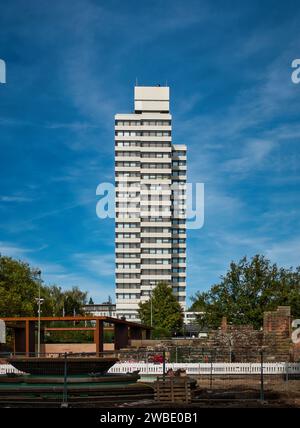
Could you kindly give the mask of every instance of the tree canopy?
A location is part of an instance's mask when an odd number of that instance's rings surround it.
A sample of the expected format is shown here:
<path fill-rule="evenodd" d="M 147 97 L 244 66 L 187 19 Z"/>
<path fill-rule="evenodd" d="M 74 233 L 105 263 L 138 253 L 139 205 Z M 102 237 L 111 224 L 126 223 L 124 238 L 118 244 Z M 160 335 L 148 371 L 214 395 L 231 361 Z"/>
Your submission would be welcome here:
<path fill-rule="evenodd" d="M 40 287 L 41 296 L 44 300 L 41 309 L 42 316 L 57 316 L 78 314 L 82 314 L 82 306 L 86 303 L 87 297 L 87 293 L 81 291 L 77 286 L 69 290 L 63 290 L 57 285 L 47 286 L 43 285 L 39 277 L 39 270 L 32 267 L 27 263 L 0 255 L 0 317 L 29 316 L 33 316 L 37 315 L 37 299 L 39 295 L 39 289 Z"/>
<path fill-rule="evenodd" d="M 139 305 L 139 313 L 142 323 L 151 326 L 151 301 L 152 303 L 152 325 L 154 329 L 154 336 L 169 336 L 173 333 L 181 331 L 183 324 L 183 312 L 181 307 L 172 291 L 171 286 L 167 283 L 161 282 L 153 289 L 152 296 L 149 300 Z"/>
<path fill-rule="evenodd" d="M 272 264 L 268 259 L 261 255 L 256 255 L 249 262 L 245 256 L 238 263 L 232 262 L 226 275 L 221 277 L 221 282 L 212 286 L 210 290 L 206 292 L 199 292 L 192 298 L 193 304 L 190 310 L 203 311 L 205 314 L 197 319 L 201 325 L 213 328 L 219 327 L 221 322 L 222 316 L 226 316 L 229 322 L 237 325 L 250 324 L 257 328 L 261 328 L 263 321 L 263 315 L 264 311 L 273 310 L 282 305 L 287 305 L 291 306 L 293 316 L 300 317 L 300 267 L 293 269 L 279 268 L 276 264 Z"/>
<path fill-rule="evenodd" d="M 38 270 L 32 268 L 26 263 L 12 259 L 12 258 L 0 256 L 0 316 L 4 317 L 15 316 L 35 316 L 35 298 L 38 297 Z"/>

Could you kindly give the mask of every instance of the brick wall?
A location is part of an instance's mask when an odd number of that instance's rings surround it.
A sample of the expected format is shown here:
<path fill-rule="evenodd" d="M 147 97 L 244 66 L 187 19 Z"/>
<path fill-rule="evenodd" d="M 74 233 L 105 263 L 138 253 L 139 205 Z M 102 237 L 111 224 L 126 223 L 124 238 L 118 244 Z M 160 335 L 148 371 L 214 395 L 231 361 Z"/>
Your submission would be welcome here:
<path fill-rule="evenodd" d="M 266 354 L 269 360 L 279 361 L 288 359 L 293 361 L 293 344 L 291 338 L 291 308 L 288 306 L 279 306 L 276 311 L 268 312 L 264 312 L 264 325 L 263 323 L 264 339 L 263 344 L 266 348 Z"/>
<path fill-rule="evenodd" d="M 221 325 L 219 329 L 210 332 L 207 338 L 195 339 L 156 340 L 147 341 L 143 340 L 139 341 L 132 341 L 132 347 L 159 348 L 164 347 L 169 348 L 179 347 L 186 348 L 187 357 L 197 360 L 202 355 L 213 355 L 214 361 L 258 362 L 260 359 L 259 351 L 263 348 L 266 361 L 280 362 L 285 361 L 296 361 L 300 360 L 300 345 L 293 345 L 291 338 L 291 309 L 287 306 L 279 306 L 276 311 L 265 312 L 263 327 L 261 330 L 254 330 L 253 326 L 248 325 L 240 326 L 229 325 L 225 317 L 223 317 Z"/>

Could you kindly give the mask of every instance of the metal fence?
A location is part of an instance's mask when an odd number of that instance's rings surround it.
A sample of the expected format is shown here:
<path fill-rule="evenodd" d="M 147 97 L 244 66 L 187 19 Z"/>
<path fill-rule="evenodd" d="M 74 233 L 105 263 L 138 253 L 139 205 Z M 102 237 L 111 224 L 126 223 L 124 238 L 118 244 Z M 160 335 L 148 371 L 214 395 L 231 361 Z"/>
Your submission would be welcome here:
<path fill-rule="evenodd" d="M 51 358 L 60 357 L 64 362 L 64 387 L 62 397 L 62 402 L 67 402 L 68 391 L 69 365 L 74 358 L 108 357 L 119 359 L 108 372 L 112 374 L 124 374 L 138 371 L 142 382 L 153 382 L 159 376 L 189 376 L 197 380 L 197 386 L 192 393 L 194 401 L 213 399 L 244 399 L 267 400 L 276 399 L 280 400 L 288 396 L 294 396 L 300 399 L 300 362 L 281 361 L 277 356 L 271 356 L 266 351 L 259 349 L 255 352 L 251 351 L 251 358 L 249 358 L 249 352 L 243 353 L 241 349 L 237 352 L 223 353 L 216 349 L 209 351 L 201 349 L 189 349 L 181 347 L 173 348 L 162 349 L 133 349 L 118 351 L 109 351 L 100 353 L 56 354 L 30 354 L 29 357 L 47 357 L 50 364 Z M 0 375 L 11 374 L 19 375 L 23 374 L 5 361 L 12 356 L 19 358 L 26 356 L 23 354 L 7 354 L 0 354 Z M 45 369 L 45 375 L 47 375 L 47 369 Z"/>

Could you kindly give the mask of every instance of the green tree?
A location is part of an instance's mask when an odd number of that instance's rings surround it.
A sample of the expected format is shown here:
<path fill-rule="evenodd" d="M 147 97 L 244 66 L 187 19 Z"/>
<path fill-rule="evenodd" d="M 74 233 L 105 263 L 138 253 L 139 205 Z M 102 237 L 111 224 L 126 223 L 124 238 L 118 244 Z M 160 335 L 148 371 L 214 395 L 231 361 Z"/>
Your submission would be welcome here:
<path fill-rule="evenodd" d="M 82 306 L 86 303 L 87 297 L 87 293 L 81 291 L 78 287 L 74 287 L 70 290 L 63 291 L 60 287 L 55 285 L 51 286 L 42 285 L 38 269 L 30 267 L 29 264 L 12 258 L 0 255 L 0 317 L 29 316 L 37 316 L 37 299 L 39 295 L 39 287 L 41 296 L 44 300 L 41 309 L 42 316 L 62 316 L 63 312 L 67 315 L 73 315 L 74 311 L 78 315 L 83 314 Z"/>
<path fill-rule="evenodd" d="M 56 285 L 52 285 L 43 289 L 42 296 L 45 300 L 42 306 L 43 314 L 47 314 L 55 316 L 73 316 L 74 314 L 79 315 L 83 315 L 83 305 L 85 305 L 87 301 L 87 292 L 81 291 L 78 287 L 74 287 L 69 290 L 62 290 L 62 288 Z"/>
<path fill-rule="evenodd" d="M 206 292 L 199 292 L 192 298 L 193 304 L 190 310 L 203 311 L 204 315 L 198 318 L 200 325 L 212 328 L 220 327 L 222 316 L 226 316 L 229 322 L 237 325 L 250 324 L 257 328 L 261 328 L 263 321 L 263 315 L 264 311 L 274 310 L 280 305 L 287 305 L 291 306 L 293 316 L 300 317 L 300 268 L 295 269 L 297 270 L 280 268 L 261 255 L 256 255 L 249 262 L 245 256 L 237 263 L 232 262 L 226 275 L 221 277 L 221 282 L 212 286 L 210 290 Z"/>
<path fill-rule="evenodd" d="M 42 316 L 63 316 L 63 305 L 64 307 L 63 292 L 60 286 L 54 285 L 49 286 L 44 286 L 41 294 L 44 299 L 41 309 Z"/>
<path fill-rule="evenodd" d="M 4 317 L 25 316 L 35 316 L 36 301 L 35 300 L 38 296 L 39 283 L 38 280 L 38 270 L 32 268 L 26 263 L 12 259 L 13 258 L 2 256 L 0 254 L 0 316 Z"/>
<path fill-rule="evenodd" d="M 89 302 L 88 304 L 91 305 L 95 304 L 94 303 L 93 299 L 91 298 L 93 297 L 90 297 Z"/>
<path fill-rule="evenodd" d="M 173 293 L 171 286 L 167 283 L 161 282 L 153 290 L 151 299 L 144 303 L 140 303 L 139 308 L 139 313 L 142 323 L 151 326 L 151 302 L 152 304 L 152 323 L 154 330 L 153 336 L 169 336 L 173 333 L 181 331 L 183 324 L 183 312 L 181 307 Z"/>
<path fill-rule="evenodd" d="M 65 315 L 72 315 L 74 314 L 79 315 L 83 315 L 84 313 L 82 306 L 86 304 L 87 300 L 87 292 L 85 292 L 81 291 L 78 287 L 74 287 L 70 290 L 66 290 L 63 294 L 64 304 Z"/>

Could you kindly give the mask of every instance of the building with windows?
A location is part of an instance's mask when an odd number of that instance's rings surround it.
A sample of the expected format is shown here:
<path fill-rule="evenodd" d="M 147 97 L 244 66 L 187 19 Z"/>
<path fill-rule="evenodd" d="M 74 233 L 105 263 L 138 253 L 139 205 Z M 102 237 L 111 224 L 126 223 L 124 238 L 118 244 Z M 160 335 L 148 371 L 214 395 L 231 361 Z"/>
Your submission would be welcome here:
<path fill-rule="evenodd" d="M 196 324 L 197 322 L 197 318 L 204 314 L 204 312 L 186 311 L 184 313 L 184 324 L 187 325 Z"/>
<path fill-rule="evenodd" d="M 117 317 L 116 310 L 116 306 L 114 303 L 110 302 L 103 302 L 105 303 L 97 304 L 87 304 L 83 306 L 83 311 L 87 314 L 95 316 L 103 316 L 116 318 Z"/>
<path fill-rule="evenodd" d="M 116 308 L 118 317 L 123 316 L 130 320 L 138 321 L 138 304 L 148 299 L 156 285 L 162 281 L 168 282 L 181 305 L 185 310 L 186 292 L 186 145 L 172 145 L 172 117 L 170 113 L 169 87 L 146 87 L 136 86 L 134 90 L 134 112 L 129 114 L 116 114 L 115 119 L 115 148 L 116 220 L 115 224 L 116 284 Z"/>

